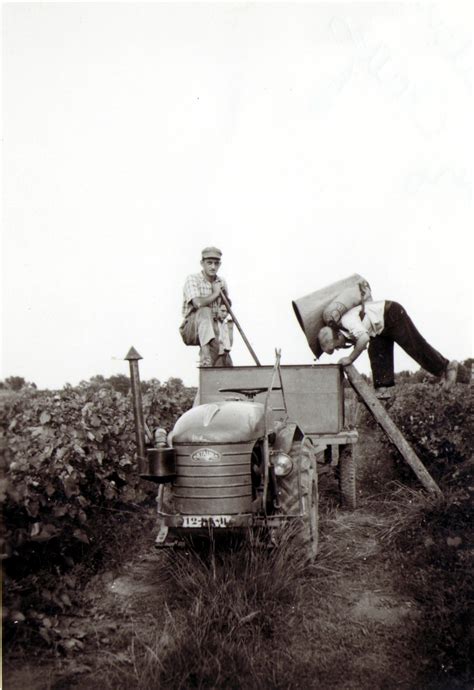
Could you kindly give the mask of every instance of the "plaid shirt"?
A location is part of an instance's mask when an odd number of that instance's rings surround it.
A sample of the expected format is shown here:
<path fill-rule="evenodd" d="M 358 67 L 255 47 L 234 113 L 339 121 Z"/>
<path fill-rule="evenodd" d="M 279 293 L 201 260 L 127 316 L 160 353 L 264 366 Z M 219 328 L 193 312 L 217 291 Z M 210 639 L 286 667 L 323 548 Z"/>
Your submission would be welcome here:
<path fill-rule="evenodd" d="M 211 295 L 215 284 L 208 281 L 205 277 L 203 272 L 189 275 L 186 279 L 183 291 L 183 301 L 182 314 L 184 318 L 196 309 L 192 306 L 192 299 L 199 297 L 206 297 Z M 213 315 L 216 317 L 222 300 L 219 298 L 209 305 L 211 307 Z M 226 280 L 220 277 L 216 277 L 216 282 L 220 282 L 228 295 Z"/>

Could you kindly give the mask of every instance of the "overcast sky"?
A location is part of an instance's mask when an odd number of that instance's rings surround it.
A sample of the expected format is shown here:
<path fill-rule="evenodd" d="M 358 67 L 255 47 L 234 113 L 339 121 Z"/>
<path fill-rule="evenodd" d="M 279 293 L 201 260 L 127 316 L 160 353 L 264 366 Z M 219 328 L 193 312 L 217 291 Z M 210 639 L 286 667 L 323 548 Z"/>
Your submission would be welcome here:
<path fill-rule="evenodd" d="M 314 359 L 292 311 L 291 301 L 358 271 L 370 281 L 375 298 L 401 301 L 425 337 L 448 358 L 464 359 L 472 355 L 472 81 L 471 2 L 437 3 L 172 3 L 18 3 L 3 4 L 3 305 L 2 378 L 18 374 L 42 387 L 59 387 L 98 374 L 129 373 L 123 358 L 132 344 L 142 354 L 141 378 L 180 376 L 189 385 L 197 384 L 197 348 L 186 348 L 180 338 L 182 287 L 187 274 L 199 271 L 200 250 L 211 243 L 223 249 L 222 275 L 227 279 L 237 317 L 263 363 L 272 364 L 275 347 L 281 348 L 283 364 L 310 364 Z M 235 365 L 253 361 L 237 334 L 233 355 Z M 418 366 L 398 349 L 396 368 L 417 370 Z M 356 362 L 359 370 L 369 372 L 366 353 Z"/>

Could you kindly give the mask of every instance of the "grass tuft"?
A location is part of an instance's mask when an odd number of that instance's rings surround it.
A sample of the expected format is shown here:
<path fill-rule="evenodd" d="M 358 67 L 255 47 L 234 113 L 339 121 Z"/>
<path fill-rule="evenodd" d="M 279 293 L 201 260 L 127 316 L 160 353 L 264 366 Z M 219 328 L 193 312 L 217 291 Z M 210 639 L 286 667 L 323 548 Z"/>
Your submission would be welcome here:
<path fill-rule="evenodd" d="M 135 627 L 128 657 L 110 655 L 107 682 L 109 688 L 206 688 L 269 687 L 269 678 L 273 678 L 271 687 L 292 687 L 297 661 L 284 654 L 277 659 L 268 651 L 278 648 L 281 654 L 279 626 L 288 609 L 297 601 L 297 590 L 309 568 L 302 555 L 295 552 L 293 541 L 289 532 L 280 541 L 278 548 L 269 549 L 264 540 L 252 534 L 242 543 L 234 543 L 226 548 L 212 540 L 187 551 L 167 554 L 163 559 L 157 577 L 168 593 L 166 606 L 150 612 L 147 621 L 140 629 Z"/>

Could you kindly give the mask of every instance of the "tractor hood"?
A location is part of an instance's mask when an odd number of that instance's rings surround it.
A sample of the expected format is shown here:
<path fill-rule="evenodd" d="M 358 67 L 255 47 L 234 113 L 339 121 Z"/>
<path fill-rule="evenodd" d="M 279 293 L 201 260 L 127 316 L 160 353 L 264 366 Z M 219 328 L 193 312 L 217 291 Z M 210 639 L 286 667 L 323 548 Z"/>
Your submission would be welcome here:
<path fill-rule="evenodd" d="M 176 423 L 169 439 L 171 444 L 182 443 L 227 443 L 251 441 L 264 435 L 264 406 L 260 403 L 248 401 L 221 401 L 194 407 L 181 416 Z"/>

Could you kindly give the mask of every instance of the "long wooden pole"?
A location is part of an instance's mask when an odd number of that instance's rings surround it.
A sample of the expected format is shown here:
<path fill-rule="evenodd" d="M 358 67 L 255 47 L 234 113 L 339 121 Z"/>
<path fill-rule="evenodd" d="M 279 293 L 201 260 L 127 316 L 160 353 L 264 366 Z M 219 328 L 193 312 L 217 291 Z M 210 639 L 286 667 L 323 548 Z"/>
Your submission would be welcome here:
<path fill-rule="evenodd" d="M 222 300 L 228 311 L 239 331 L 245 343 L 257 366 L 262 366 L 243 331 L 231 308 L 230 304 L 226 295 L 221 291 L 221 296 Z"/>
<path fill-rule="evenodd" d="M 438 495 L 442 495 L 441 490 L 411 447 L 399 429 L 390 417 L 372 390 L 353 365 L 344 367 L 344 371 L 352 386 L 360 396 L 375 419 L 382 428 L 389 439 L 397 448 L 405 460 L 410 466 L 424 487 L 429 491 Z"/>

